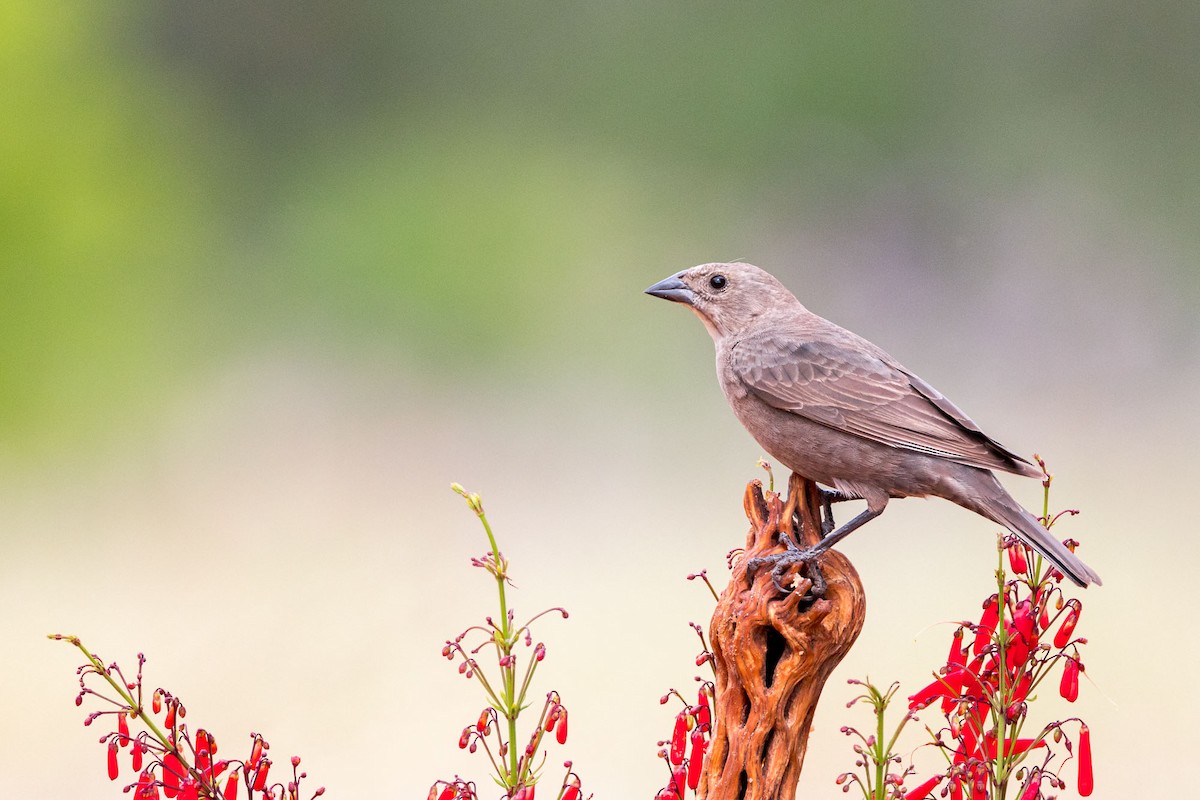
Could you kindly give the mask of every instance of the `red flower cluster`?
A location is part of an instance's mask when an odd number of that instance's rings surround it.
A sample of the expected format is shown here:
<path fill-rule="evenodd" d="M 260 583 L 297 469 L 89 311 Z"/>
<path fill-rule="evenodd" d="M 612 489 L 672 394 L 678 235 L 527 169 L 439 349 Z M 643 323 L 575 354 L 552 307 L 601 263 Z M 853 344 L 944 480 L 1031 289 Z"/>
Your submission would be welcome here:
<path fill-rule="evenodd" d="M 681 701 L 682 707 L 676 716 L 671 739 L 659 742 L 659 756 L 667 764 L 670 774 L 667 785 L 655 794 L 655 800 L 683 800 L 687 790 L 695 791 L 698 787 L 705 758 L 712 734 L 712 712 L 710 703 L 713 687 L 712 682 L 703 682 L 699 688 L 695 705 L 690 705 L 678 691 L 671 690 L 659 700 L 661 704 L 666 704 L 672 696 Z"/>
<path fill-rule="evenodd" d="M 250 754 L 245 760 L 219 760 L 216 737 L 200 727 L 192 732 L 184 721 L 188 711 L 179 698 L 160 688 L 151 693 L 149 710 L 144 705 L 142 674 L 146 657 L 139 653 L 136 679 L 128 681 L 117 664 L 106 665 L 74 636 L 51 635 L 51 639 L 68 641 L 79 649 L 88 661 L 78 669 L 80 689 L 75 701 L 79 707 L 89 695 L 98 698 L 111 708 L 91 713 L 83 723 L 88 726 L 101 719 L 113 719 L 117 729 L 102 736 L 100 742 L 106 745 L 107 774 L 111 781 L 120 777 L 120 750 L 128 749 L 131 773 L 137 776 L 136 782 L 125 787 L 125 791 L 134 790 L 135 800 L 157 800 L 164 796 L 170 800 L 238 800 L 243 783 L 247 800 L 300 800 L 300 783 L 307 775 L 299 770 L 300 758 L 291 757 L 292 775 L 286 783 L 270 780 L 272 761 L 266 753 L 270 746 L 260 734 L 253 733 Z M 92 686 L 100 679 L 116 694 L 114 698 Z M 129 721 L 140 721 L 146 729 L 133 735 Z M 321 797 L 324 787 L 316 789 L 309 798 Z"/>
<path fill-rule="evenodd" d="M 666 785 L 655 794 L 655 800 L 683 800 L 689 789 L 696 795 L 713 732 L 713 714 L 712 703 L 715 691 L 715 684 L 698 676 L 694 679 L 700 684 L 697 694 L 697 701 L 693 706 L 678 690 L 672 689 L 660 698 L 660 704 L 667 704 L 673 696 L 681 703 L 681 710 L 676 714 L 671 738 L 658 742 L 658 755 L 667 766 L 669 777 Z M 694 660 L 697 666 L 707 665 L 713 670 L 713 655 L 706 640 L 703 627 L 694 622 L 688 622 L 700 641 L 701 650 Z M 715 600 L 719 597 L 704 571 L 687 575 L 687 580 L 701 579 Z"/>
<path fill-rule="evenodd" d="M 964 622 L 954 633 L 947 660 L 934 681 L 909 697 L 909 710 L 915 711 L 937 703 L 947 723 L 937 734 L 935 744 L 948 752 L 950 764 L 946 771 L 904 795 L 907 800 L 926 798 L 944 777 L 951 800 L 975 800 L 1003 796 L 1003 789 L 1014 779 L 1022 785 L 1021 800 L 1041 799 L 1043 782 L 1053 789 L 1065 789 L 1066 783 L 1052 767 L 1059 757 L 1054 746 L 1063 743 L 1066 750 L 1059 767 L 1069 759 L 1074 747 L 1065 729 L 1078 725 L 1078 792 L 1090 796 L 1093 786 L 1089 731 L 1078 717 L 1046 724 L 1032 736 L 1024 735 L 1029 707 L 1037 688 L 1059 671 L 1059 694 L 1071 703 L 1077 699 L 1082 666 L 1080 650 L 1087 640 L 1073 636 L 1083 608 L 1079 600 L 1062 596 L 1061 577 L 1052 569 L 1040 575 L 1040 560 L 1020 541 L 1010 537 L 1003 543 L 1016 576 L 998 583 L 998 591 L 985 601 L 978 623 Z"/>

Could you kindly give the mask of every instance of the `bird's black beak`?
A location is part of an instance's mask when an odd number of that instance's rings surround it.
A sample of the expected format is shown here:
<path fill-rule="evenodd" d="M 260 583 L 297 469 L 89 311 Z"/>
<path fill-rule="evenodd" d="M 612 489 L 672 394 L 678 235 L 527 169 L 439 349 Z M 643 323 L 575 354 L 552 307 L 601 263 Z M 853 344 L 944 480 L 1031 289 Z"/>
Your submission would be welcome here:
<path fill-rule="evenodd" d="M 695 298 L 694 292 L 684 283 L 680 280 L 678 274 L 658 282 L 645 290 L 646 294 L 676 302 L 692 305 Z"/>

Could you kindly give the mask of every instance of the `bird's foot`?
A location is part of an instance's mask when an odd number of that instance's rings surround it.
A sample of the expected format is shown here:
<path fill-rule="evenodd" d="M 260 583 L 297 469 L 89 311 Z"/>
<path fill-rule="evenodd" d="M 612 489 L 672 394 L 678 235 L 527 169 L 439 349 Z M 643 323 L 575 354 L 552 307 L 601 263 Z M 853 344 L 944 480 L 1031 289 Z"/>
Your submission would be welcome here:
<path fill-rule="evenodd" d="M 785 533 L 780 532 L 779 539 L 786 549 L 782 552 L 752 558 L 746 563 L 747 575 L 752 576 L 761 568 L 770 565 L 772 582 L 781 593 L 788 594 L 797 588 L 797 578 L 804 578 L 809 585 L 804 593 L 806 599 L 815 599 L 825 596 L 827 584 L 817 562 L 817 558 L 826 548 L 821 547 L 801 548 Z M 785 585 L 784 576 L 794 567 L 798 567 L 798 572 L 792 579 L 792 586 Z"/>

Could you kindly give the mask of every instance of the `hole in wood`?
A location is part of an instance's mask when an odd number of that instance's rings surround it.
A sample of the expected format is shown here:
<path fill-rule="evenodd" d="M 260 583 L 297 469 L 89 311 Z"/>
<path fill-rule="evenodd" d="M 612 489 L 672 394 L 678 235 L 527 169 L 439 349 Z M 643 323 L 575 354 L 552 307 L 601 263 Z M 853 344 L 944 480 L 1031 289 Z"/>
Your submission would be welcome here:
<path fill-rule="evenodd" d="M 766 688 L 771 688 L 775 679 L 776 668 L 788 650 L 786 640 L 780 632 L 772 627 L 766 627 L 765 632 L 764 684 Z"/>

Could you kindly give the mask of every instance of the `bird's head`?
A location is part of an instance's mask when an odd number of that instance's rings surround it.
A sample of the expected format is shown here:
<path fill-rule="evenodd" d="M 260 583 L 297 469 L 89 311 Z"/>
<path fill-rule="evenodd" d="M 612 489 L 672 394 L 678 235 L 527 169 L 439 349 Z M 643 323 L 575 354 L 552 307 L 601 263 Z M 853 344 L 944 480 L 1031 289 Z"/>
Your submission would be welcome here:
<path fill-rule="evenodd" d="M 753 265 L 744 263 L 710 263 L 696 266 L 666 278 L 645 290 L 647 294 L 687 305 L 696 313 L 715 340 L 744 331 L 765 315 L 802 307 L 791 292 L 769 273 Z"/>

